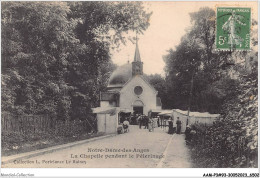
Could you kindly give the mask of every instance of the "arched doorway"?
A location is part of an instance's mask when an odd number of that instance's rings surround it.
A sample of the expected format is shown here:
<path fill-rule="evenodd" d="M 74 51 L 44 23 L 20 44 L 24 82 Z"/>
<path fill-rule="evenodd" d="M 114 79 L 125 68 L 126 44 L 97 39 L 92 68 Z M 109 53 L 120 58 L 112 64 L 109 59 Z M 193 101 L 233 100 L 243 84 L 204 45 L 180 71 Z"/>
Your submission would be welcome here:
<path fill-rule="evenodd" d="M 140 100 L 136 100 L 133 104 L 133 109 L 134 115 L 139 114 L 143 114 L 143 109 L 144 105 L 142 101 Z"/>

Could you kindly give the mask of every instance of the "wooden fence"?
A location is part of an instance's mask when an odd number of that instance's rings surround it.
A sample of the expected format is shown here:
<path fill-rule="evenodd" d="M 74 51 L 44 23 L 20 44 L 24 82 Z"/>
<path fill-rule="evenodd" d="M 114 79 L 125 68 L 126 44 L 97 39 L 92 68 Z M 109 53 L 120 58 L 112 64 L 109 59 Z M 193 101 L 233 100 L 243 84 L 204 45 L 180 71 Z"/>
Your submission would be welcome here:
<path fill-rule="evenodd" d="M 14 115 L 9 113 L 3 112 L 2 111 L 1 118 L 1 129 L 2 135 L 3 137 L 13 133 L 27 135 L 31 135 L 36 134 L 34 135 L 43 134 L 54 134 L 60 136 L 71 136 L 79 134 L 86 133 L 95 132 L 96 130 L 96 125 L 94 121 L 84 120 L 85 121 L 77 120 L 72 120 L 66 121 L 58 120 L 47 115 Z"/>

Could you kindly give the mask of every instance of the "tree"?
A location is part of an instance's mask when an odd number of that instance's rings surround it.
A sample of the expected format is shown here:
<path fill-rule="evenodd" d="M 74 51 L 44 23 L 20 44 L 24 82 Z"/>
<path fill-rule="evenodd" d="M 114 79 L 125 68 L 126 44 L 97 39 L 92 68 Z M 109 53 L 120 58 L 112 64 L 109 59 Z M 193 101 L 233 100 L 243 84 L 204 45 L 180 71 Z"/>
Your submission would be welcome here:
<path fill-rule="evenodd" d="M 73 33 L 73 29 L 75 28 L 75 23 L 72 21 L 67 19 L 67 14 L 69 9 L 66 3 L 40 2 L 29 3 L 27 2 L 3 2 L 2 21 L 2 60 L 2 75 L 17 77 L 13 83 L 8 82 L 6 86 L 8 88 L 13 88 L 14 94 L 14 102 L 12 107 L 17 109 L 20 108 L 20 112 L 31 114 L 44 113 L 55 114 L 56 103 L 62 99 L 64 94 L 61 85 L 66 85 L 66 83 L 63 79 L 69 59 L 76 51 L 70 47 L 79 44 Z M 70 105 L 66 105 L 65 110 L 69 109 Z M 12 75 L 13 73 L 17 75 Z"/>
<path fill-rule="evenodd" d="M 86 45 L 86 50 L 84 50 L 83 54 L 78 56 L 78 61 L 79 65 L 75 69 L 70 68 L 69 70 L 73 70 L 73 73 L 77 73 L 76 76 L 71 75 L 67 79 L 74 84 L 83 95 L 88 90 L 88 96 L 91 107 L 95 107 L 98 106 L 100 90 L 102 92 L 108 81 L 108 76 L 114 67 L 110 60 L 110 49 L 116 47 L 125 42 L 125 38 L 124 34 L 131 30 L 135 30 L 140 33 L 144 30 L 146 30 L 149 24 L 148 20 L 151 14 L 145 12 L 141 2 L 132 3 L 128 2 L 71 2 L 69 3 L 71 10 L 69 17 L 79 20 L 74 32 L 80 40 L 80 44 Z"/>
<path fill-rule="evenodd" d="M 163 57 L 166 63 L 166 82 L 168 85 L 168 89 L 170 97 L 173 102 L 171 107 L 183 109 L 187 110 L 189 104 L 189 100 L 192 96 L 191 103 L 191 110 L 205 112 L 218 113 L 221 111 L 221 107 L 227 95 L 234 95 L 230 92 L 222 88 L 234 88 L 237 82 L 229 77 L 223 74 L 230 70 L 223 67 L 227 65 L 232 57 L 230 52 L 219 52 L 215 50 L 215 12 L 209 8 L 201 8 L 200 11 L 196 12 L 190 14 L 191 18 L 192 27 L 188 30 L 186 35 L 182 39 L 180 45 L 176 47 L 176 50 L 169 50 L 169 54 Z M 192 95 L 190 97 L 190 94 L 192 79 L 193 81 Z M 221 86 L 222 84 L 226 84 L 226 86 Z M 223 83 L 218 83 L 223 80 Z"/>
<path fill-rule="evenodd" d="M 151 85 L 158 91 L 158 95 L 156 96 L 160 97 L 163 105 L 162 106 L 163 109 L 169 109 L 167 108 L 168 104 L 168 98 L 166 88 L 166 82 L 165 80 L 161 75 L 157 74 L 153 74 L 151 75 L 147 75 L 145 76 L 148 80 Z"/>
<path fill-rule="evenodd" d="M 257 54 L 257 29 L 255 20 L 252 24 L 253 34 L 252 41 L 253 51 L 215 51 L 215 15 L 214 11 L 208 8 L 201 8 L 198 12 L 190 13 L 191 17 L 192 27 L 182 39 L 180 45 L 176 46 L 176 50 L 169 50 L 169 53 L 164 58 L 167 65 L 165 70 L 168 95 L 173 102 L 172 106 L 176 108 L 184 109 L 188 108 L 189 93 L 193 77 L 194 85 L 192 92 L 192 96 L 191 109 L 195 111 L 217 113 L 221 113 L 221 120 L 217 121 L 213 126 L 208 127 L 197 125 L 197 133 L 193 140 L 191 148 L 193 158 L 195 163 L 200 167 L 257 167 L 257 161 L 255 158 L 257 154 L 257 128 Z"/>
<path fill-rule="evenodd" d="M 2 7 L 2 101 L 2 110 L 18 114 L 37 114 L 50 115 L 53 117 L 64 120 L 71 119 L 87 119 L 92 107 L 98 106 L 98 100 L 99 92 L 103 89 L 106 84 L 108 74 L 113 70 L 114 66 L 110 59 L 110 48 L 115 47 L 124 42 L 125 34 L 130 30 L 135 30 L 141 33 L 149 26 L 149 18 L 151 14 L 145 12 L 141 2 L 28 2 L 3 2 Z"/>

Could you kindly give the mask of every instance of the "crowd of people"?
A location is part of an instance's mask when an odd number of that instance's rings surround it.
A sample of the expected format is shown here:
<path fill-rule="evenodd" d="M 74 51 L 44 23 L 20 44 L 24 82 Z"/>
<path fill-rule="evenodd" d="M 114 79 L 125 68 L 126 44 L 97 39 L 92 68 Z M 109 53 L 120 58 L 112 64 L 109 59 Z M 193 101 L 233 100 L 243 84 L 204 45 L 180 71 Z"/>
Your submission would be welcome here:
<path fill-rule="evenodd" d="M 149 117 L 143 114 L 138 114 L 134 116 L 132 115 L 128 117 L 126 117 L 120 118 L 123 120 L 122 125 L 124 130 L 127 132 L 129 131 L 129 125 L 139 125 L 139 129 L 148 129 L 149 132 L 153 132 L 155 127 L 160 127 L 160 118 L 159 116 Z M 175 124 L 173 118 L 169 117 L 168 122 L 168 134 L 172 134 L 176 133 L 177 134 L 181 134 L 182 123 L 178 116 Z M 189 127 L 191 126 L 187 125 L 185 131 L 185 139 L 187 144 L 189 143 L 192 138 L 192 137 L 194 134 L 196 129 L 193 128 L 195 126 Z"/>
<path fill-rule="evenodd" d="M 159 120 L 159 116 L 157 117 L 149 117 L 143 114 L 143 115 L 140 114 L 139 116 L 138 114 L 137 121 L 139 125 L 139 129 L 142 129 L 142 126 L 144 126 L 144 129 L 148 129 L 150 131 L 148 132 L 152 132 L 155 130 L 153 129 L 160 126 Z"/>
<path fill-rule="evenodd" d="M 159 117 L 160 116 L 153 117 L 149 117 L 143 114 L 137 114 L 136 116 L 132 115 L 128 117 L 122 116 L 120 118 L 120 123 L 122 123 L 122 126 L 124 130 L 128 132 L 129 130 L 129 125 L 136 125 L 138 124 L 141 130 L 144 125 L 144 129 L 148 129 L 149 132 L 153 132 L 155 128 L 160 126 Z"/>

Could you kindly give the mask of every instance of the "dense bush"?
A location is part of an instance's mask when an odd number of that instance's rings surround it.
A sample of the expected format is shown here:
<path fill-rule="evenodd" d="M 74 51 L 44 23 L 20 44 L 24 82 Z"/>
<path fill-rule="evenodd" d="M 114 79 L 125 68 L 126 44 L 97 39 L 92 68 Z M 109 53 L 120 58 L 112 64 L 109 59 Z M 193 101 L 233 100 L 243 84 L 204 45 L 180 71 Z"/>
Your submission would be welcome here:
<path fill-rule="evenodd" d="M 248 78 L 244 83 L 240 85 L 240 90 L 239 95 L 225 104 L 223 110 L 225 114 L 221 120 L 216 122 L 213 126 L 209 127 L 202 125 L 195 125 L 196 129 L 196 134 L 190 145 L 192 157 L 197 167 L 257 167 L 258 163 L 257 161 L 258 149 L 258 134 L 257 99 L 258 101 L 257 92 L 257 80 L 254 78 Z"/>

